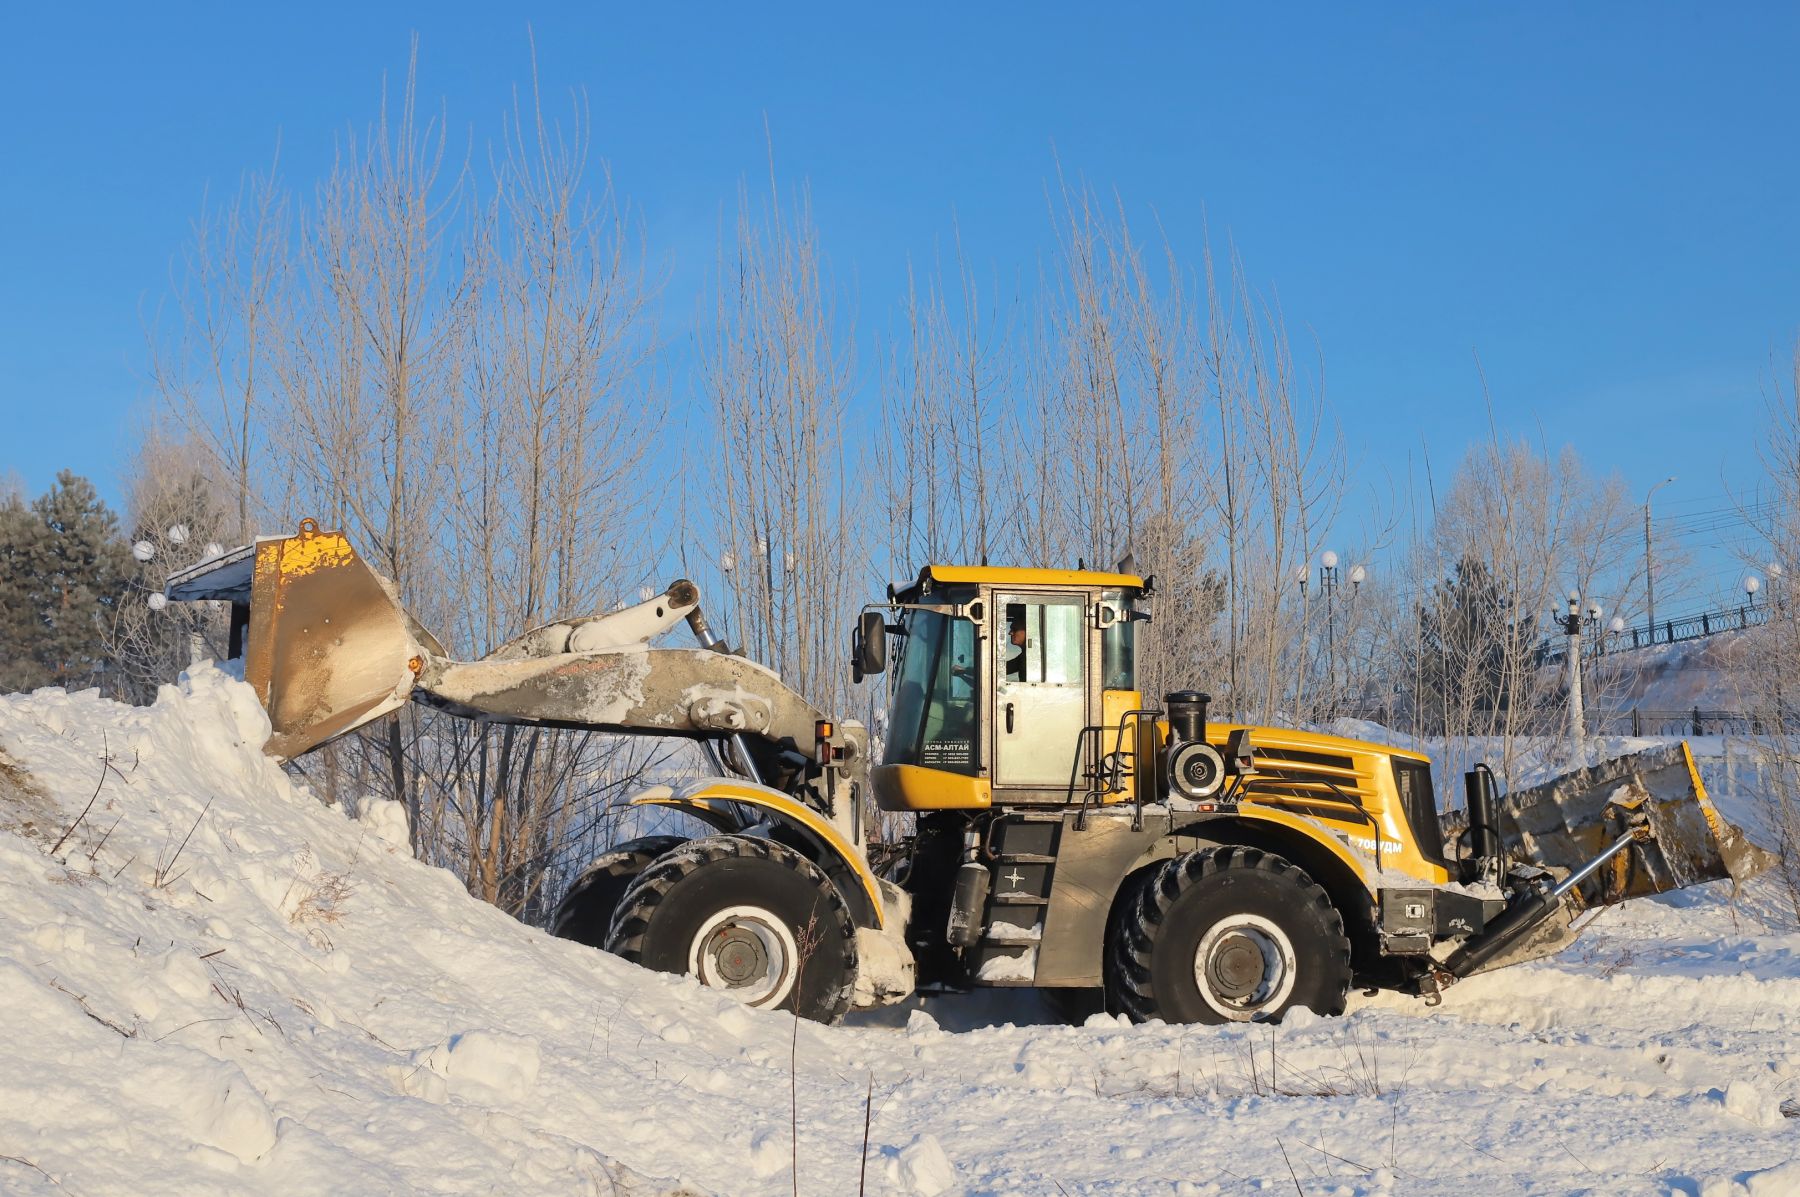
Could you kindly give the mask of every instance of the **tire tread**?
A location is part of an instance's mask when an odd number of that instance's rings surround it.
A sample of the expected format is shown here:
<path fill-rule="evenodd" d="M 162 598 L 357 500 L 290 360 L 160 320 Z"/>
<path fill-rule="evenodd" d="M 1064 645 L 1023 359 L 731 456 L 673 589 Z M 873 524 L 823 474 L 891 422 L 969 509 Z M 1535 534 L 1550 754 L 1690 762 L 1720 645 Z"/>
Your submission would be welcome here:
<path fill-rule="evenodd" d="M 849 1008 L 858 967 L 855 924 L 851 911 L 838 889 L 817 865 L 790 847 L 767 839 L 740 835 L 719 835 L 689 841 L 652 862 L 625 892 L 618 904 L 605 944 L 608 951 L 632 963 L 642 965 L 646 940 L 654 914 L 677 883 L 705 866 L 730 857 L 759 857 L 801 874 L 823 894 L 828 915 L 836 924 L 844 949 L 838 967 L 844 980 L 829 1009 L 812 1016 L 825 1023 L 837 1023 Z"/>
<path fill-rule="evenodd" d="M 571 933 L 570 923 L 578 915 L 596 887 L 627 877 L 633 880 L 657 858 L 686 842 L 687 837 L 675 835 L 652 835 L 632 839 L 613 846 L 589 863 L 571 884 L 554 911 L 547 927 L 553 935 L 586 943 L 590 941 Z M 603 947 L 617 904 L 616 899 L 612 910 L 608 911 L 597 941 L 589 946 Z M 620 899 L 629 885 L 628 880 L 619 893 Z"/>
<path fill-rule="evenodd" d="M 1137 1023 L 1161 1016 L 1153 986 L 1152 962 L 1158 940 L 1173 904 L 1197 882 L 1227 870 L 1256 870 L 1282 878 L 1305 904 L 1317 910 L 1334 936 L 1332 959 L 1325 962 L 1339 978 L 1322 1014 L 1337 1016 L 1344 1012 L 1351 977 L 1350 947 L 1341 916 L 1325 891 L 1302 869 L 1280 856 L 1253 847 L 1227 846 L 1197 850 L 1172 858 L 1132 895 L 1122 898 L 1127 904 L 1116 935 L 1108 946 L 1107 975 L 1109 993 L 1125 1014 Z"/>

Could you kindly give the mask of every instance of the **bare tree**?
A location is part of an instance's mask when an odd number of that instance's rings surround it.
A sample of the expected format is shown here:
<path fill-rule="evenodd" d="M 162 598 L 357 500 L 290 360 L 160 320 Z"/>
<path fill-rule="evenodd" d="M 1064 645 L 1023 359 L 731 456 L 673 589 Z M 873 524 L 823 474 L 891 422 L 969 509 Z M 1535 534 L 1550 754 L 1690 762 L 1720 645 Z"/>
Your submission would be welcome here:
<path fill-rule="evenodd" d="M 441 631 L 454 652 L 478 656 L 538 622 L 606 607 L 635 591 L 655 565 L 657 545 L 641 533 L 660 501 L 647 460 L 659 408 L 643 367 L 652 344 L 642 247 L 604 169 L 590 164 L 591 123 L 579 95 L 562 121 L 549 118 L 536 83 L 508 109 L 484 173 L 450 143 L 445 115 L 421 110 L 415 60 L 398 95 L 365 131 L 345 134 L 332 168 L 308 200 L 295 200 L 268 177 L 198 226 L 173 330 L 158 343 L 156 381 L 171 411 L 207 445 L 236 491 L 241 521 L 311 514 L 346 531 L 422 622 Z M 328 801 L 360 801 L 383 790 L 409 803 L 416 852 L 463 871 L 472 891 L 519 914 L 539 915 L 572 843 L 599 824 L 598 804 L 656 755 L 610 737 L 466 726 L 412 708 L 303 762 Z"/>
<path fill-rule="evenodd" d="M 1571 589 L 1587 600 L 1606 579 L 1618 577 L 1631 543 L 1626 536 L 1634 512 L 1618 479 L 1593 478 L 1570 448 L 1553 456 L 1524 442 L 1494 442 L 1471 450 L 1436 510 L 1432 530 L 1414 567 L 1417 578 L 1434 580 L 1419 598 L 1418 638 L 1401 650 L 1417 654 L 1425 673 L 1414 702 L 1421 726 L 1451 739 L 1450 755 L 1484 754 L 1476 740 L 1498 742 L 1500 772 L 1509 781 L 1516 770 L 1520 736 L 1557 736 L 1566 722 L 1568 689 L 1561 673 L 1541 660 L 1538 648 Z"/>
<path fill-rule="evenodd" d="M 233 541 L 253 534 L 261 488 L 272 479 L 264 441 L 272 368 L 282 350 L 285 330 L 282 305 L 292 280 L 292 216 L 289 198 L 278 178 L 279 152 L 268 171 L 247 176 L 229 201 L 216 210 L 206 201 L 171 285 L 172 329 L 163 325 L 160 312 L 151 330 L 151 381 L 164 406 L 207 452 L 194 463 L 218 473 L 218 483 L 232 492 L 234 523 L 219 532 Z"/>
<path fill-rule="evenodd" d="M 1293 358 L 1279 307 L 1258 299 L 1236 259 L 1222 282 L 1209 253 L 1206 265 L 1208 342 L 1205 363 L 1211 408 L 1218 413 L 1216 458 L 1207 490 L 1226 549 L 1224 634 L 1228 663 L 1227 708 L 1238 718 L 1268 720 L 1281 716 L 1304 720 L 1331 706 L 1310 690 L 1317 658 L 1312 637 L 1315 592 L 1300 584 L 1342 512 L 1346 485 L 1345 451 L 1315 377 L 1309 379 Z"/>
<path fill-rule="evenodd" d="M 172 681 L 198 657 L 226 658 L 228 619 L 220 604 L 164 604 L 161 586 L 170 572 L 201 562 L 232 543 L 238 526 L 233 490 L 206 447 L 189 440 L 172 438 L 154 423 L 139 433 L 136 454 L 126 480 L 125 532 L 134 560 L 126 591 L 112 611 L 105 633 L 111 693 L 128 702 L 152 701 L 159 686 Z"/>
<path fill-rule="evenodd" d="M 1018 427 L 1011 414 L 1016 378 L 1008 327 L 996 317 L 992 295 L 982 288 L 957 232 L 954 281 L 948 285 L 937 270 L 921 282 L 910 270 L 904 309 L 904 338 L 891 349 L 882 389 L 881 422 L 873 441 L 871 467 L 881 483 L 888 573 L 896 578 L 931 561 L 985 562 L 1017 543 L 1017 498 L 1008 490 L 1015 473 L 1006 459 L 1017 443 Z"/>
<path fill-rule="evenodd" d="M 1746 563 L 1768 573 L 1769 607 L 1766 624 L 1746 634 L 1743 651 L 1735 655 L 1738 687 L 1753 715 L 1752 740 L 1762 763 L 1758 771 L 1764 817 L 1777 850 L 1777 868 L 1796 917 L 1800 921 L 1800 713 L 1795 679 L 1800 673 L 1800 594 L 1795 594 L 1793 571 L 1800 569 L 1800 343 L 1798 339 L 1783 378 L 1778 375 L 1768 403 L 1762 449 L 1764 476 L 1760 502 L 1744 504 L 1769 556 Z"/>
<path fill-rule="evenodd" d="M 1102 569 L 1126 559 L 1158 580 L 1158 616 L 1140 646 L 1140 684 L 1151 693 L 1196 684 L 1223 691 L 1224 706 L 1247 716 L 1306 706 L 1304 603 L 1290 576 L 1324 534 L 1342 503 L 1344 459 L 1321 402 L 1292 365 L 1277 309 L 1254 302 L 1240 268 L 1222 294 L 1208 264 L 1204 288 L 1190 280 L 1168 239 L 1139 240 L 1122 201 L 1102 204 L 1090 188 L 1060 178 L 1052 196 L 1053 251 L 1023 307 L 1022 332 L 998 332 L 958 242 L 958 287 L 948 289 L 934 276 L 909 288 L 906 338 L 893 353 L 884 402 L 886 447 L 876 455 L 889 507 L 896 515 L 887 546 L 911 567 L 919 551 L 1005 557 L 1035 565 L 1088 563 Z"/>
<path fill-rule="evenodd" d="M 741 187 L 731 245 L 723 246 L 713 288 L 713 321 L 703 353 L 702 383 L 718 434 L 718 460 L 695 482 L 709 493 L 721 566 L 731 594 L 734 633 L 755 658 L 775 668 L 789 684 L 831 710 L 845 705 L 848 679 L 840 646 L 859 600 L 867 565 L 860 528 L 860 490 L 849 478 L 844 426 L 853 360 L 838 317 L 804 188 L 792 199 L 783 195 L 772 174 L 768 194 L 759 202 Z"/>
<path fill-rule="evenodd" d="M 473 213 L 469 250 L 469 334 L 459 342 L 458 378 L 465 389 L 437 429 L 440 460 L 453 464 L 456 483 L 445 500 L 449 534 L 441 538 L 458 641 L 484 653 L 527 628 L 569 612 L 605 609 L 643 578 L 657 552 L 633 531 L 650 526 L 660 497 L 642 486 L 643 468 L 659 408 L 643 390 L 642 368 L 650 343 L 644 312 L 647 291 L 640 250 L 603 169 L 597 191 L 587 187 L 590 122 L 585 104 L 576 98 L 566 127 L 549 121 L 534 82 L 529 107 L 515 102 L 493 165 L 492 195 Z M 534 920 L 545 914 L 570 847 L 628 779 L 637 777 L 646 763 L 665 755 L 625 739 L 548 730 L 452 725 L 421 742 L 422 770 L 437 798 L 426 818 L 442 819 L 474 893 Z M 617 552 L 622 541 L 651 552 L 635 559 Z"/>

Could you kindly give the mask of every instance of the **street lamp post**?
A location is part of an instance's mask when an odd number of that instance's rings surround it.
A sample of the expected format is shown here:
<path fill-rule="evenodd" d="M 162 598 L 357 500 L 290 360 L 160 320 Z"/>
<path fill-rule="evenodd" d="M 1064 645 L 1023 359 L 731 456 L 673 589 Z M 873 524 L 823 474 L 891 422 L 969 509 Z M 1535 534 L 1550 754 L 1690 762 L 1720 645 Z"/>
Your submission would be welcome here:
<path fill-rule="evenodd" d="M 1328 622 L 1328 668 L 1329 704 L 1328 715 L 1335 715 L 1336 691 L 1335 666 L 1335 623 L 1334 598 L 1338 583 L 1338 556 L 1334 551 L 1326 550 L 1320 557 L 1319 576 L 1320 590 L 1326 601 Z"/>
<path fill-rule="evenodd" d="M 1309 565 L 1303 562 L 1294 568 L 1293 579 L 1300 591 L 1301 603 L 1299 634 L 1300 658 L 1299 667 L 1293 670 L 1294 681 L 1293 704 L 1297 712 L 1303 701 L 1305 686 L 1310 675 L 1312 660 L 1311 656 L 1309 592 Z"/>
<path fill-rule="evenodd" d="M 1671 476 L 1651 487 L 1646 496 L 1644 508 L 1645 558 L 1647 614 L 1651 644 L 1655 642 L 1653 563 L 1651 512 L 1651 500 L 1657 490 L 1675 481 L 1675 476 Z"/>
<path fill-rule="evenodd" d="M 1352 626 L 1351 630 L 1353 635 L 1356 625 L 1356 599 L 1360 592 L 1360 587 L 1367 578 L 1367 570 L 1364 566 L 1359 564 L 1351 568 L 1348 575 L 1352 588 L 1350 615 Z M 1334 701 L 1334 715 L 1335 713 L 1335 699 Z M 1347 674 L 1351 671 L 1347 668 Z"/>
<path fill-rule="evenodd" d="M 1571 590 L 1568 596 L 1567 615 L 1559 621 L 1568 640 L 1566 656 L 1568 672 L 1569 704 L 1569 727 L 1574 767 L 1585 767 L 1585 725 L 1583 705 L 1580 651 L 1582 616 L 1579 591 Z"/>

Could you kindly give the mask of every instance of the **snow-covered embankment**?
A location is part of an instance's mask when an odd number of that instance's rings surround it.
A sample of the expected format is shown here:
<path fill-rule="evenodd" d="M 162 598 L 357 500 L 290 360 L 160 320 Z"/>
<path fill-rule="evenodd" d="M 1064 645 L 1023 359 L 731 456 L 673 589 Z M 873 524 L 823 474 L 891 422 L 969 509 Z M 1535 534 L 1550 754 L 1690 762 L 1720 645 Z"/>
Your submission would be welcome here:
<path fill-rule="evenodd" d="M 1384 996 L 1335 1021 L 1298 1016 L 1281 1028 L 1130 1028 L 1100 1016 L 1085 1026 L 979 1026 L 980 1003 L 946 999 L 857 1028 L 801 1026 L 523 927 L 468 897 L 454 877 L 410 860 L 398 810 L 377 801 L 359 822 L 318 804 L 258 751 L 268 728 L 249 688 L 206 666 L 144 710 L 52 691 L 0 701 L 0 1193 L 791 1193 L 831 1194 L 856 1193 L 863 1180 L 865 1094 L 873 1093 L 867 1192 L 1183 1193 L 1434 1194 L 1800 1195 L 1800 1121 L 1781 1116 L 1782 1100 L 1800 1098 L 1800 940 L 1763 881 L 1733 910 L 1717 887 L 1614 911 L 1565 957 L 1462 984 L 1439 1010 Z"/>

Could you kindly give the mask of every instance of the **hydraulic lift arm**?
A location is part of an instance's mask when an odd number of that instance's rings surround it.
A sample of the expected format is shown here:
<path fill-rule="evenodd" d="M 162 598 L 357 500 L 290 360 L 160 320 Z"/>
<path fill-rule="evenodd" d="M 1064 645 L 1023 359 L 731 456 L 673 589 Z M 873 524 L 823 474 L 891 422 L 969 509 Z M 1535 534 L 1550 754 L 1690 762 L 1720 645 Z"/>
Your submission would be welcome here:
<path fill-rule="evenodd" d="M 769 668 L 723 650 L 700 614 L 698 587 L 682 579 L 649 600 L 611 613 L 565 620 L 530 630 L 476 661 L 457 660 L 402 607 L 391 585 L 360 559 L 343 534 L 304 520 L 296 536 L 268 538 L 171 576 L 165 593 L 172 600 L 229 602 L 233 607 L 234 651 L 241 651 L 246 676 L 272 720 L 269 754 L 288 759 L 363 725 L 413 700 L 477 721 L 731 742 L 737 770 L 750 779 L 792 791 L 795 779 L 831 766 L 862 775 L 865 741 L 859 728 L 841 729 Z M 702 647 L 651 647 L 650 640 L 685 618 Z M 831 725 L 831 736 L 820 741 L 820 724 Z"/>

